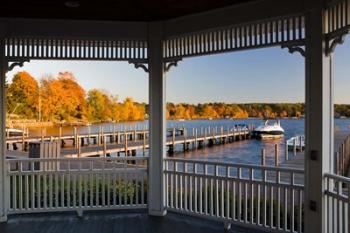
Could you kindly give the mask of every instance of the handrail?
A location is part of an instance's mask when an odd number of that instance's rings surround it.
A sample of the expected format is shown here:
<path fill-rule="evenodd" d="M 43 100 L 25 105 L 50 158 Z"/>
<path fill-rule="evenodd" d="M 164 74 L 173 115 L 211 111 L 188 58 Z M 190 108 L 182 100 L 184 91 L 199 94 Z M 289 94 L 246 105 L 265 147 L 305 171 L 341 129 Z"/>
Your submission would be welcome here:
<path fill-rule="evenodd" d="M 275 171 L 289 172 L 300 173 L 304 173 L 304 169 L 296 168 L 277 167 L 268 165 L 263 166 L 261 165 L 246 164 L 238 163 L 227 162 L 211 161 L 205 161 L 197 159 L 192 159 L 174 158 L 165 158 L 164 161 L 174 161 L 178 162 L 197 163 L 211 165 L 222 166 L 241 167 L 241 168 L 254 169 L 270 170 Z"/>
<path fill-rule="evenodd" d="M 325 177 L 334 179 L 338 181 L 342 181 L 341 182 L 350 184 L 350 178 L 334 174 L 329 173 L 325 173 L 324 177 L 325 175 Z"/>
<path fill-rule="evenodd" d="M 147 157 L 91 157 L 71 158 L 34 158 L 14 159 L 8 159 L 5 161 L 9 163 L 22 162 L 36 162 L 55 161 L 101 161 L 130 161 L 147 160 L 149 159 L 148 155 Z"/>

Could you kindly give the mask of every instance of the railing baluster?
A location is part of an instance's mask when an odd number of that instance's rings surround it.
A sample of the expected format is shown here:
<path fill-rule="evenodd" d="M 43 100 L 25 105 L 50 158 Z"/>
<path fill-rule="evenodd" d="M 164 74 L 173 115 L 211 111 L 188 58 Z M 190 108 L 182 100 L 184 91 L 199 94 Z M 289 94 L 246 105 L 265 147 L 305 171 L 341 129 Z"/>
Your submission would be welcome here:
<path fill-rule="evenodd" d="M 229 180 L 230 174 L 230 168 L 231 167 L 227 166 L 225 168 L 226 172 L 225 170 L 225 175 L 226 193 L 225 214 L 225 216 L 228 220 L 230 217 L 230 184 Z"/>
<path fill-rule="evenodd" d="M 185 175 L 184 176 L 184 180 L 185 178 L 184 183 L 184 209 L 188 211 L 189 210 L 188 207 L 188 181 L 187 168 L 187 164 L 185 161 L 183 164 L 183 167 L 184 165 L 183 170 Z"/>
<path fill-rule="evenodd" d="M 195 162 L 193 165 L 194 184 L 194 203 L 195 201 L 194 206 L 194 212 L 197 213 L 198 211 L 198 205 L 197 207 L 198 199 L 198 194 L 197 179 L 196 174 L 197 176 L 197 165 Z"/>

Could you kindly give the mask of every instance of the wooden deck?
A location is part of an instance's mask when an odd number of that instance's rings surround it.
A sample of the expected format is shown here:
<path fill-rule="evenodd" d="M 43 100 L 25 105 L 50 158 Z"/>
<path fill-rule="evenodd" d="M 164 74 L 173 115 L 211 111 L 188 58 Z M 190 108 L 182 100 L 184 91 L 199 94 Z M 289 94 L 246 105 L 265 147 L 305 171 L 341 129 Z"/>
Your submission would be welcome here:
<path fill-rule="evenodd" d="M 7 223 L 0 223 L 0 232 L 3 233 L 88 233 L 200 233 L 222 233 L 226 232 L 245 233 L 263 233 L 264 231 L 241 227 L 232 225 L 231 231 L 225 231 L 223 223 L 178 214 L 170 213 L 163 217 L 155 217 L 149 216 L 146 212 L 124 211 L 102 211 L 98 212 L 87 212 L 80 218 L 74 213 L 36 214 L 26 215 L 10 216 Z"/>

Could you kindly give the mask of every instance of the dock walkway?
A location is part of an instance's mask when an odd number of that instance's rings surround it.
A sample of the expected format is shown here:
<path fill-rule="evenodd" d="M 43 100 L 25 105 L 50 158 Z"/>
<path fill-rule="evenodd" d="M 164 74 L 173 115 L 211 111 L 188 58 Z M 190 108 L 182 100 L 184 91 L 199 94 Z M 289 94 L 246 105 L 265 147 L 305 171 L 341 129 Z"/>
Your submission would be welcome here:
<path fill-rule="evenodd" d="M 294 156 L 293 155 L 290 159 L 285 161 L 280 164 L 281 167 L 296 168 L 300 169 L 304 169 L 305 165 L 305 160 L 304 153 L 299 153 Z M 335 151 L 339 151 L 343 146 L 350 134 L 350 131 L 336 131 L 334 137 L 334 149 Z M 336 152 L 336 154 L 335 157 L 337 154 Z"/>
<path fill-rule="evenodd" d="M 93 143 L 91 144 L 80 142 L 77 147 L 63 148 L 61 149 L 60 153 L 62 157 L 80 157 L 103 156 L 109 156 L 113 153 L 129 155 L 136 155 L 136 151 L 140 150 L 144 151 L 149 148 L 149 141 L 147 137 L 134 137 L 130 138 L 125 136 L 122 141 L 119 137 L 118 142 L 103 140 L 103 143 Z M 183 150 L 186 151 L 192 148 L 200 148 L 208 146 L 213 146 L 217 144 L 223 144 L 241 140 L 246 140 L 250 138 L 250 131 L 247 129 L 229 129 L 225 130 L 221 129 L 220 131 L 214 130 L 210 131 L 210 135 L 206 130 L 199 135 L 197 130 L 189 136 L 188 136 L 186 132 L 179 134 L 174 130 L 172 134 L 168 135 L 166 143 L 169 152 L 172 153 L 177 145 L 182 145 Z M 17 150 L 7 150 L 7 156 L 12 157 L 27 157 L 29 152 Z"/>

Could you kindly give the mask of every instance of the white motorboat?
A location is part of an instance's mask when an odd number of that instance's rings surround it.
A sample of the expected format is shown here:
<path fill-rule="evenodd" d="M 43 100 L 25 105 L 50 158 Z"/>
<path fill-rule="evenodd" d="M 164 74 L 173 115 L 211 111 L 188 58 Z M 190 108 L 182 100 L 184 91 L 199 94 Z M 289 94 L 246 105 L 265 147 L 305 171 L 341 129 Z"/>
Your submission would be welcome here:
<path fill-rule="evenodd" d="M 284 136 L 284 129 L 281 127 L 280 122 L 281 121 L 278 121 L 273 124 L 269 124 L 269 122 L 267 119 L 264 124 L 257 127 L 252 131 L 253 136 L 257 138 L 279 138 Z"/>

